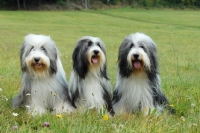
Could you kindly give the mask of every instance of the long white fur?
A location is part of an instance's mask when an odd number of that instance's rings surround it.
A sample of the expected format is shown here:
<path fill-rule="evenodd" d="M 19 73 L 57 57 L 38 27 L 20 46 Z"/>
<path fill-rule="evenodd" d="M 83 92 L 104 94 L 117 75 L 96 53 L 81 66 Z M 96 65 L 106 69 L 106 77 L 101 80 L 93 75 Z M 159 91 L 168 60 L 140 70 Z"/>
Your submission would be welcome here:
<path fill-rule="evenodd" d="M 79 110 L 86 111 L 84 110 L 95 108 L 98 110 L 103 108 L 105 106 L 105 102 L 103 98 L 103 93 L 104 91 L 101 85 L 101 83 L 104 85 L 109 94 L 111 94 L 111 85 L 110 80 L 100 77 L 101 73 L 100 69 L 104 69 L 103 68 L 106 62 L 106 58 L 104 53 L 99 46 L 95 45 L 95 43 L 99 42 L 102 48 L 105 50 L 105 47 L 103 42 L 97 37 L 88 36 L 84 36 L 78 40 L 78 42 L 81 40 L 88 39 L 94 43 L 94 45 L 89 48 L 86 53 L 88 55 L 86 56 L 89 63 L 89 69 L 84 79 L 81 78 L 74 69 L 72 70 L 69 83 L 69 88 L 71 92 L 71 93 L 75 93 L 75 91 L 79 90 L 80 95 L 79 99 L 75 101 L 75 104 Z M 100 65 L 92 64 L 91 59 L 92 58 L 94 49 L 99 51 L 100 61 L 99 59 Z"/>
<path fill-rule="evenodd" d="M 138 106 L 140 103 L 141 111 L 145 114 L 143 115 L 147 115 L 149 112 L 149 108 L 152 112 L 154 109 L 153 101 L 152 97 L 151 90 L 149 87 L 148 79 L 146 74 L 144 73 L 140 73 L 139 75 L 135 76 L 136 75 L 131 75 L 131 77 L 127 78 L 121 78 L 119 74 L 118 73 L 116 85 L 114 86 L 120 86 L 121 89 L 117 90 L 123 95 L 119 102 L 113 105 L 113 108 L 116 114 L 127 113 L 131 113 L 138 110 Z"/>
<path fill-rule="evenodd" d="M 48 76 L 44 78 L 37 78 L 36 76 L 34 80 L 33 78 L 31 84 L 32 86 L 31 91 L 31 95 L 30 108 L 28 108 L 28 113 L 30 113 L 33 115 L 39 114 L 40 115 L 46 113 L 48 105 L 49 104 L 51 104 L 51 106 L 54 106 L 53 111 L 53 113 L 58 114 L 56 113 L 71 112 L 75 109 L 67 102 L 69 101 L 64 101 L 63 98 L 60 97 L 60 95 L 62 95 L 60 88 L 62 88 L 61 84 L 62 80 L 63 77 L 63 79 L 67 80 L 65 78 L 65 73 L 59 58 L 57 61 L 58 71 L 56 75 L 54 75 L 51 77 Z M 27 79 L 23 79 L 24 83 L 26 80 Z M 23 76 L 23 78 L 26 78 L 26 76 Z M 47 102 L 42 102 L 45 101 Z"/>
<path fill-rule="evenodd" d="M 80 79 L 74 71 L 71 74 L 69 84 L 69 88 L 71 88 L 73 92 L 74 91 L 76 90 L 76 87 L 81 88 L 83 89 L 79 91 L 83 92 L 82 93 L 80 96 L 80 99 L 77 100 L 76 103 L 75 103 L 78 108 L 83 110 L 84 111 L 88 109 L 96 108 L 98 109 L 102 109 L 105 104 L 104 100 L 103 99 L 102 92 L 103 94 L 102 86 L 101 88 L 100 82 L 102 82 L 106 83 L 107 87 L 107 88 L 111 88 L 111 83 L 105 80 L 100 79 L 96 73 L 94 76 L 94 73 L 88 73 L 85 79 L 80 81 Z M 111 93 L 111 90 L 108 91 Z"/>
<path fill-rule="evenodd" d="M 58 54 L 59 54 L 57 49 L 57 53 L 52 53 L 53 56 L 53 54 L 57 54 L 57 58 L 56 62 L 57 68 L 57 72 L 54 74 L 50 75 L 48 71 L 44 71 L 40 73 L 35 73 L 33 69 L 31 67 L 29 63 L 34 57 L 40 57 L 43 62 L 47 67 L 49 70 L 50 64 L 50 60 L 48 56 L 40 49 L 42 45 L 44 45 L 48 44 L 50 46 L 46 49 L 51 51 L 51 46 L 55 45 L 54 43 L 49 36 L 39 35 L 30 34 L 25 37 L 24 46 L 25 48 L 24 52 L 25 52 L 27 47 L 30 45 L 34 46 L 34 49 L 27 55 L 23 54 L 25 53 L 21 53 L 22 55 L 22 59 L 24 59 L 24 62 L 22 62 L 22 67 L 23 65 L 27 66 L 28 70 L 22 73 L 22 88 L 19 93 L 13 100 L 13 108 L 17 108 L 25 104 L 27 105 L 24 106 L 29 107 L 27 112 L 33 115 L 37 115 L 37 114 L 41 115 L 45 113 L 49 107 L 52 107 L 54 113 L 70 112 L 74 110 L 74 107 L 67 101 L 65 97 L 66 97 L 63 93 L 63 91 L 67 91 L 62 87 L 67 87 L 67 85 L 66 76 L 62 65 Z M 27 88 L 27 84 L 28 84 L 30 88 Z M 22 104 L 21 105 L 22 102 L 26 102 Z"/>
<path fill-rule="evenodd" d="M 125 113 L 131 113 L 135 111 L 139 111 L 139 109 L 144 113 L 142 114 L 146 115 L 150 112 L 151 112 L 155 109 L 157 109 L 158 114 L 163 108 L 163 107 L 159 105 L 154 105 L 153 100 L 153 94 L 147 73 L 145 71 L 135 72 L 137 73 L 132 72 L 132 74 L 128 77 L 122 77 L 120 73 L 118 67 L 118 72 L 116 80 L 116 82 L 114 90 L 121 94 L 121 98 L 118 102 L 113 104 L 113 108 L 116 114 Z M 140 46 L 140 41 L 144 41 L 150 44 L 155 45 L 155 44 L 151 38 L 144 34 L 140 33 L 134 33 L 136 34 L 132 34 L 127 37 L 130 41 L 131 42 L 133 42 L 134 46 L 129 52 L 127 57 L 127 61 L 131 70 L 132 68 L 133 70 L 132 59 L 133 54 L 139 54 L 139 60 L 143 60 L 144 65 L 146 70 L 147 69 L 151 70 L 151 64 L 150 60 L 148 56 Z M 160 79 L 159 75 L 156 75 L 157 81 L 157 86 L 155 87 L 161 94 L 160 85 Z M 151 50 L 153 49 L 146 49 L 150 52 L 155 52 Z"/>
<path fill-rule="evenodd" d="M 131 49 L 127 57 L 127 60 L 129 64 L 129 67 L 132 68 L 133 66 L 132 65 L 131 56 L 134 54 L 139 53 L 139 55 L 140 55 L 138 59 L 142 60 L 143 58 L 144 62 L 144 64 L 149 70 L 150 68 L 150 61 L 147 54 L 144 52 L 145 51 L 141 49 L 143 48 L 138 48 L 140 47 Z"/>

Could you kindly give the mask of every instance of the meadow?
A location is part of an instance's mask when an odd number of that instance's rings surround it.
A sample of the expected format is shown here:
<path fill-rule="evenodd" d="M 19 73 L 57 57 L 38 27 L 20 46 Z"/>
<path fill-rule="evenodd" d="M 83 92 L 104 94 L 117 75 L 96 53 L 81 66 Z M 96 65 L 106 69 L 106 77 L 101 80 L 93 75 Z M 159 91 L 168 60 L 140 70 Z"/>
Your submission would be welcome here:
<path fill-rule="evenodd" d="M 155 10 L 133 9 L 127 7 L 126 8 L 99 10 L 77 11 L 43 11 L 39 12 L 35 11 L 0 11 L 0 103 L 0 132 L 4 133 L 11 132 L 26 132 L 71 133 L 117 133 L 115 132 L 132 133 L 137 132 L 150 133 L 169 132 L 182 133 L 189 132 L 187 133 L 200 132 L 200 59 L 200 18 L 199 11 L 191 10 Z M 39 116 L 33 117 L 26 114 L 25 108 L 17 109 L 11 109 L 11 100 L 18 92 L 21 86 L 21 75 L 19 57 L 19 51 L 25 35 L 31 33 L 49 35 L 55 42 L 60 52 L 60 56 L 66 73 L 68 82 L 72 67 L 72 63 L 71 56 L 77 40 L 81 37 L 87 35 L 96 36 L 102 39 L 106 45 L 107 57 L 107 66 L 112 85 L 114 85 L 117 71 L 117 64 L 118 48 L 125 36 L 136 32 L 142 32 L 150 36 L 156 42 L 159 59 L 159 66 L 162 83 L 162 88 L 172 107 L 176 109 L 176 114 L 172 115 L 165 111 L 159 116 L 153 114 L 146 116 L 139 114 L 127 114 L 110 117 L 106 120 L 99 114 L 92 110 L 82 113 L 63 114 L 59 117 L 49 113 L 40 117 Z M 51 127 L 43 127 L 43 122 L 49 122 Z M 14 125 L 18 126 L 17 130 L 12 129 Z M 17 112 L 18 116 L 12 114 Z"/>

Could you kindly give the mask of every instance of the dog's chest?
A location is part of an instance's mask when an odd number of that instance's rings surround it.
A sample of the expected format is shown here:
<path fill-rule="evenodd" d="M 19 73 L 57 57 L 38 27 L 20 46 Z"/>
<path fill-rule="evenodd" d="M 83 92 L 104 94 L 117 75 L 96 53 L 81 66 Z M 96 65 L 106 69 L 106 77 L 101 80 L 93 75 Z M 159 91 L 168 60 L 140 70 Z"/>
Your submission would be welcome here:
<path fill-rule="evenodd" d="M 50 79 L 45 80 L 45 79 L 43 80 L 35 80 L 33 81 L 31 86 L 32 86 L 31 94 L 32 100 L 32 102 L 36 102 L 40 104 L 41 104 L 53 103 L 55 100 L 57 96 L 58 98 L 59 94 L 57 94 L 56 88 L 59 88 L 60 87 L 58 83 L 57 85 L 57 81 L 56 83 L 54 78 L 54 80 Z"/>
<path fill-rule="evenodd" d="M 122 92 L 123 98 L 122 96 L 122 101 L 127 104 L 128 107 L 132 107 L 132 109 L 137 108 L 140 106 L 152 105 L 153 101 L 151 91 L 148 80 L 147 78 L 143 78 L 133 77 L 131 78 L 122 80 L 121 84 L 123 89 L 121 90 Z"/>
<path fill-rule="evenodd" d="M 83 82 L 82 94 L 84 94 L 80 97 L 85 101 L 85 106 L 90 107 L 88 108 L 98 107 L 96 108 L 101 108 L 104 104 L 103 96 L 102 92 L 103 94 L 103 89 L 101 85 L 100 86 L 100 82 L 99 79 L 94 78 L 92 77 L 88 77 L 90 78 L 86 78 Z"/>

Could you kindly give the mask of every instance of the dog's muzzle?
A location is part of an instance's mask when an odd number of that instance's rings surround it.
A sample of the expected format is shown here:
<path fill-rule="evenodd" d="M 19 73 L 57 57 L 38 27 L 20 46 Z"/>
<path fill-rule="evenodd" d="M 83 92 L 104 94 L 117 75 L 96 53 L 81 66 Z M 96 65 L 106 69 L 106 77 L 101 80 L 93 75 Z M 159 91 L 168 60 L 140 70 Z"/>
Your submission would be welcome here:
<path fill-rule="evenodd" d="M 143 61 L 139 60 L 139 54 L 133 54 L 132 64 L 134 68 L 139 69 L 142 67 L 142 62 Z"/>
<path fill-rule="evenodd" d="M 34 63 L 33 63 L 35 67 L 40 67 L 42 64 L 41 65 L 41 61 L 40 57 L 34 57 L 33 61 L 34 59 Z"/>
<path fill-rule="evenodd" d="M 99 51 L 98 50 L 94 50 L 93 53 L 95 55 L 92 56 L 91 61 L 92 63 L 97 64 L 99 61 L 99 55 L 98 57 Z"/>

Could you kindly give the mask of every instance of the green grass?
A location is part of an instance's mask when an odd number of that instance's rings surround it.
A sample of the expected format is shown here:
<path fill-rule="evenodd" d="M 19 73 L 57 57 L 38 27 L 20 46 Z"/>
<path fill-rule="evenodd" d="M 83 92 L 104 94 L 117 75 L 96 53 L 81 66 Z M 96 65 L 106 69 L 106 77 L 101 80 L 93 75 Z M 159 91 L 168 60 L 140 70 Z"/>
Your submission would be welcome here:
<path fill-rule="evenodd" d="M 125 132 L 129 133 L 134 132 L 154 133 L 161 132 L 200 132 L 200 79 L 200 51 L 199 45 L 200 41 L 200 20 L 199 11 L 192 11 L 186 10 L 182 11 L 176 10 L 138 10 L 127 8 L 121 8 L 119 9 L 89 11 L 64 11 L 48 12 L 4 11 L 0 11 L 0 86 L 3 90 L 0 93 L 0 132 L 14 132 L 11 126 L 16 125 L 20 128 L 15 132 L 64 132 L 77 133 L 88 132 L 92 133 L 97 132 L 104 133 Z M 61 59 L 65 70 L 67 74 L 67 80 L 69 80 L 69 76 L 72 69 L 71 55 L 76 43 L 77 39 L 83 36 L 88 35 L 100 37 L 104 41 L 106 45 L 108 65 L 108 72 L 113 86 L 115 82 L 117 65 L 118 48 L 125 36 L 138 31 L 146 33 L 156 42 L 158 51 L 160 73 L 162 81 L 162 87 L 164 92 L 173 106 L 177 110 L 177 114 L 171 115 L 165 112 L 158 116 L 153 114 L 146 117 L 139 115 L 124 115 L 116 116 L 104 122 L 103 117 L 94 111 L 90 111 L 82 114 L 80 113 L 64 114 L 62 118 L 58 118 L 54 115 L 48 114 L 41 117 L 34 117 L 27 115 L 25 109 L 10 109 L 11 98 L 17 94 L 21 86 L 21 75 L 19 57 L 19 50 L 25 35 L 30 33 L 50 35 L 55 42 L 61 54 Z M 46 121 L 50 122 L 50 127 L 42 127 L 42 124 Z M 15 117 L 11 114 L 16 111 L 19 115 Z M 195 107 L 190 105 L 195 103 Z"/>

